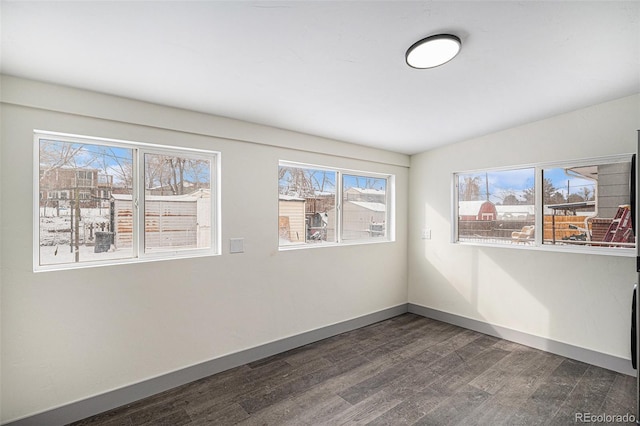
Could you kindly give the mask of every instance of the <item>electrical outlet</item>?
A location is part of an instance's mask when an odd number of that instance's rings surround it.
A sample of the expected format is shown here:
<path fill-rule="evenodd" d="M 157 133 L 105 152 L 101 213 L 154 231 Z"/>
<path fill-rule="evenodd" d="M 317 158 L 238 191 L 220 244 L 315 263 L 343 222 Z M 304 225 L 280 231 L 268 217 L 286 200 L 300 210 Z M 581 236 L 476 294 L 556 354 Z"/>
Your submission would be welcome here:
<path fill-rule="evenodd" d="M 230 253 L 243 253 L 244 251 L 244 238 L 231 238 L 230 241 Z"/>
<path fill-rule="evenodd" d="M 421 238 L 424 239 L 431 239 L 431 229 L 423 229 L 421 232 Z"/>

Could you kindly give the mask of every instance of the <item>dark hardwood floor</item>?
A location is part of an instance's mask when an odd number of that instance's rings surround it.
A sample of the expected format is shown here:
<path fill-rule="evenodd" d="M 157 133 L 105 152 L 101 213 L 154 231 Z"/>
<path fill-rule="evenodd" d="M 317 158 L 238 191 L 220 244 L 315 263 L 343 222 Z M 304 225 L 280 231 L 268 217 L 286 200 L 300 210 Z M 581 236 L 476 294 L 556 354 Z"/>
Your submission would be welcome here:
<path fill-rule="evenodd" d="M 599 415 L 617 416 L 635 415 L 635 378 L 489 336 L 411 314 L 406 314 L 221 373 L 108 412 L 77 422 L 72 425 L 136 425 L 335 425 L 348 424 L 397 425 L 567 425 L 589 419 L 593 424 Z M 623 420 L 610 417 L 603 420 Z"/>

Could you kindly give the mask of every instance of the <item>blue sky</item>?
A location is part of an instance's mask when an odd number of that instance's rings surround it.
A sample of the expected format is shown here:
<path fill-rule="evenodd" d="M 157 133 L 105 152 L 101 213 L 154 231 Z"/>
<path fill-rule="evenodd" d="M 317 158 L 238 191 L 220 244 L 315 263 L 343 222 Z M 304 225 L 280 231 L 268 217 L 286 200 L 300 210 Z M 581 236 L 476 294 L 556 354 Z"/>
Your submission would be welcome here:
<path fill-rule="evenodd" d="M 123 178 L 130 177 L 133 160 L 133 149 L 108 145 L 47 140 L 41 140 L 40 147 L 40 164 L 58 167 L 71 167 L 96 169 L 103 173 L 113 176 L 116 184 L 121 183 Z M 210 182 L 211 165 L 207 158 L 193 154 L 178 153 L 181 158 L 196 160 L 204 160 L 191 167 L 185 167 L 184 174 L 184 179 L 188 181 Z M 145 155 L 162 156 L 166 154 L 150 152 Z M 65 153 L 74 153 L 71 155 L 65 155 Z"/>
<path fill-rule="evenodd" d="M 512 194 L 523 200 L 523 191 L 534 187 L 535 177 L 535 168 L 521 169 L 501 171 L 493 171 L 465 174 L 459 175 L 460 183 L 463 184 L 466 177 L 477 177 L 479 182 L 480 198 L 485 200 L 486 194 L 486 182 L 488 179 L 489 187 L 490 200 L 495 203 L 500 203 L 506 194 Z M 585 187 L 589 189 L 593 195 L 596 184 L 594 180 L 579 178 L 567 174 L 563 168 L 544 169 L 544 177 L 550 180 L 557 191 L 561 193 L 566 197 L 568 185 L 572 194 L 578 193 L 582 194 Z"/>
<path fill-rule="evenodd" d="M 566 196 L 568 187 L 572 194 L 577 193 L 582 194 L 585 187 L 593 194 L 596 186 L 596 182 L 589 179 L 578 178 L 572 175 L 568 175 L 563 168 L 556 168 L 552 169 L 544 169 L 544 177 L 551 180 L 554 187 L 561 193 Z"/>
<path fill-rule="evenodd" d="M 386 179 L 366 177 L 350 175 L 345 174 L 343 177 L 343 185 L 345 189 L 353 187 L 367 188 L 368 187 L 379 190 L 386 190 Z"/>
<path fill-rule="evenodd" d="M 320 190 L 322 184 L 324 181 L 324 192 L 335 192 L 336 178 L 336 172 L 331 171 L 307 168 L 303 168 L 307 177 L 311 177 L 315 190 Z M 375 178 L 356 175 L 343 174 L 343 184 L 345 189 L 353 187 L 370 188 L 386 191 L 386 179 L 382 178 Z M 282 187 L 286 186 L 290 176 L 288 172 L 280 181 L 279 184 Z M 291 167 L 284 167 L 288 169 Z"/>
<path fill-rule="evenodd" d="M 460 184 L 462 185 L 467 177 L 472 178 L 476 178 L 479 184 L 480 198 L 485 200 L 486 196 L 486 183 L 488 180 L 489 188 L 490 200 L 495 203 L 500 203 L 506 194 L 512 194 L 522 199 L 522 194 L 525 189 L 534 188 L 535 178 L 535 171 L 532 167 L 527 169 L 521 169 L 502 171 L 493 171 L 465 174 L 459 175 Z"/>

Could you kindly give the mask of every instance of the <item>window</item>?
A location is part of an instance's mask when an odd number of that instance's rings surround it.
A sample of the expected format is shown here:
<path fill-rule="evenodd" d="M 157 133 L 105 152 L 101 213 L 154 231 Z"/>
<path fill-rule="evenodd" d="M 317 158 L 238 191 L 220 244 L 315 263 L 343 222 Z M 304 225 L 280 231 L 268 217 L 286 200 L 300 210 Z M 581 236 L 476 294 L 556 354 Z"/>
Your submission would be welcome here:
<path fill-rule="evenodd" d="M 391 216 L 390 195 L 393 176 L 373 173 L 354 172 L 343 170 L 281 161 L 279 165 L 279 244 L 281 248 L 332 244 L 347 242 L 371 242 L 392 240 L 389 225 Z"/>
<path fill-rule="evenodd" d="M 343 174 L 342 179 L 342 221 L 341 234 L 343 240 L 374 240 L 386 237 L 387 209 L 387 179 L 377 177 Z"/>
<path fill-rule="evenodd" d="M 89 265 L 98 265 L 152 258 L 167 258 L 216 254 L 217 250 L 217 178 L 219 154 L 215 152 L 165 147 L 126 142 L 40 132 L 35 132 L 38 193 L 48 194 L 35 200 L 35 244 L 34 265 L 36 270 L 58 269 Z"/>
<path fill-rule="evenodd" d="M 635 244 L 635 237 L 631 228 L 631 208 L 630 204 L 631 178 L 631 154 L 587 160 L 579 160 L 517 169 L 493 170 L 454 174 L 456 219 L 454 229 L 454 240 L 458 242 L 469 242 L 552 248 L 562 250 L 631 255 Z"/>
<path fill-rule="evenodd" d="M 604 247 L 627 248 L 635 248 L 635 237 L 631 228 L 630 190 L 631 168 L 631 158 L 611 159 L 543 168 L 542 172 L 544 217 L 543 226 L 543 244 L 548 245 Z"/>
<path fill-rule="evenodd" d="M 458 189 L 458 241 L 491 242 L 495 243 L 510 242 L 514 231 L 520 231 L 524 226 L 535 226 L 535 170 L 530 168 L 512 170 L 490 171 L 462 174 L 457 175 L 456 181 Z M 530 240 L 533 240 L 533 228 L 531 228 Z"/>

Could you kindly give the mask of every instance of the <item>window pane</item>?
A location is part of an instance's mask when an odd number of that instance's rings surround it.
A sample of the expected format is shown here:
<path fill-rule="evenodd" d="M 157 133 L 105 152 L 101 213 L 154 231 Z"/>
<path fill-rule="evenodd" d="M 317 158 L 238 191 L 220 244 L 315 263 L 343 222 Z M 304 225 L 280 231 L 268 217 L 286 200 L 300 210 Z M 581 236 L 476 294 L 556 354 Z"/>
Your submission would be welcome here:
<path fill-rule="evenodd" d="M 326 170 L 286 166 L 280 165 L 279 170 L 279 236 L 280 246 L 300 244 L 316 244 L 336 241 L 336 172 Z"/>
<path fill-rule="evenodd" d="M 512 244 L 534 244 L 535 226 L 535 169 L 531 168 L 500 171 L 489 171 L 478 173 L 460 174 L 456 175 L 458 192 L 458 241 L 467 241 Z"/>
<path fill-rule="evenodd" d="M 600 247 L 635 247 L 635 239 L 631 227 L 629 202 L 631 161 L 582 166 L 550 168 L 543 170 L 544 230 L 543 244 Z"/>
<path fill-rule="evenodd" d="M 144 157 L 145 206 L 144 217 L 144 242 L 145 252 L 191 249 L 202 249 L 211 248 L 212 219 L 212 204 L 211 183 L 212 159 L 206 156 L 182 153 L 178 156 L 146 153 Z"/>
<path fill-rule="evenodd" d="M 39 139 L 39 265 L 52 265 L 129 258 L 133 256 L 131 241 L 118 233 L 125 227 L 117 229 L 116 225 L 121 218 L 114 216 L 115 199 L 122 198 L 121 209 L 129 230 L 132 224 L 132 187 L 133 153 L 131 149 L 102 145 Z"/>
<path fill-rule="evenodd" d="M 387 207 L 386 197 L 387 179 L 353 175 L 343 175 L 342 231 L 342 239 L 347 240 L 380 239 L 386 237 Z"/>

